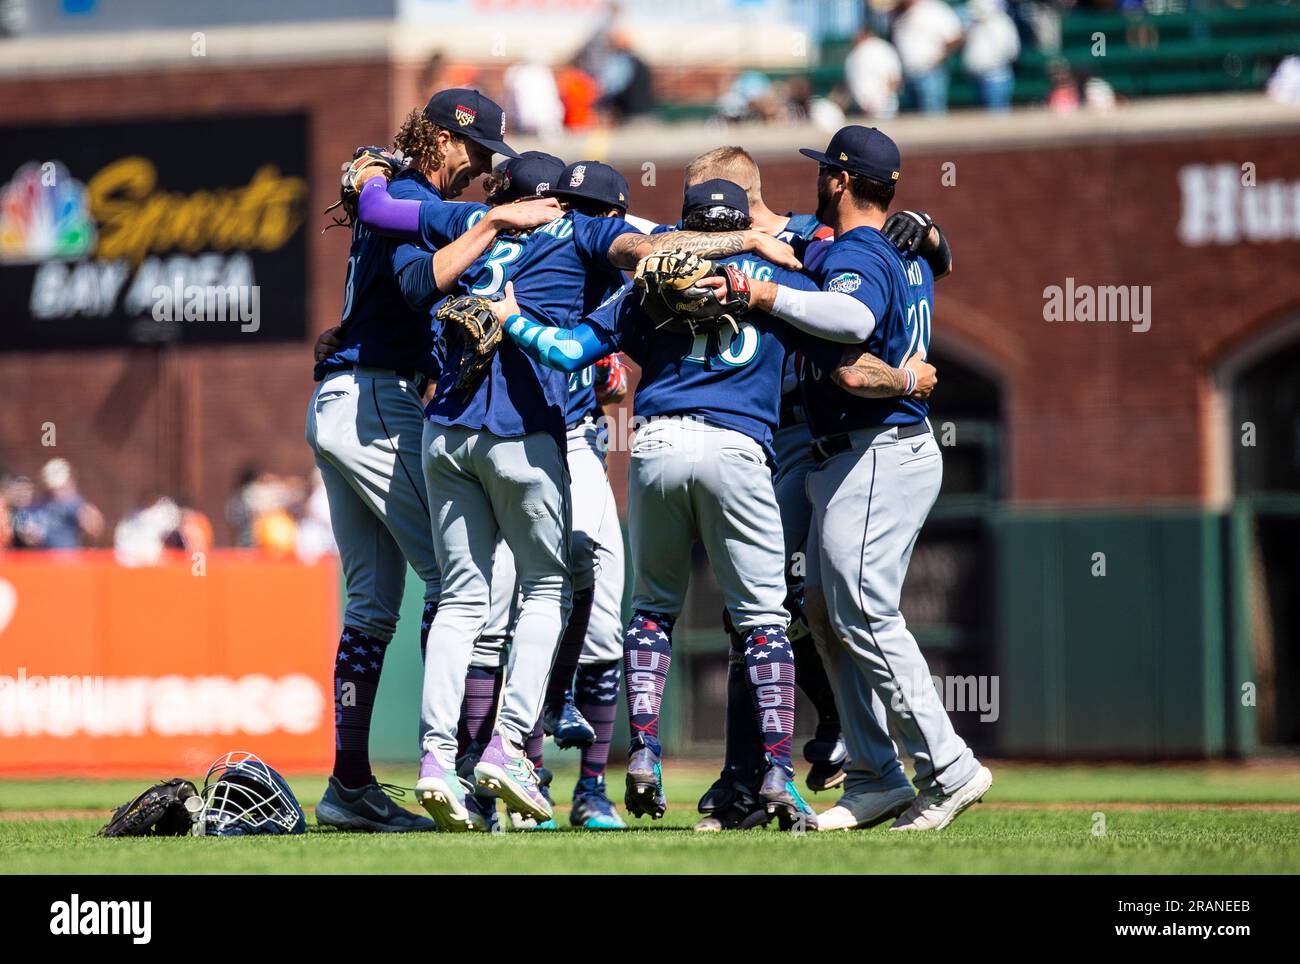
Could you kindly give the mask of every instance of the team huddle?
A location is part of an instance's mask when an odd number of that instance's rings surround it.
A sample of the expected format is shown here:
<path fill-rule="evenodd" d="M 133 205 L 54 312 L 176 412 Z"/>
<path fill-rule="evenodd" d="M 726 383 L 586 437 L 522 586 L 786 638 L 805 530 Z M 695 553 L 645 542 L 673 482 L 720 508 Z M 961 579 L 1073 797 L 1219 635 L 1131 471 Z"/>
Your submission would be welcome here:
<path fill-rule="evenodd" d="M 914 541 L 939 492 L 943 458 L 926 416 L 937 373 L 928 362 L 935 280 L 951 270 L 947 240 L 923 212 L 888 213 L 902 165 L 897 146 L 876 128 L 844 127 L 818 152 L 816 215 L 778 215 L 763 204 L 758 166 L 742 148 L 717 148 L 689 164 L 680 223 L 660 226 L 630 215 L 628 182 L 609 165 L 509 149 L 502 108 L 474 90 L 443 90 L 405 120 L 388 151 L 360 150 L 343 182 L 351 237 L 341 324 L 321 335 L 306 433 L 325 483 L 348 596 L 335 670 L 336 763 L 316 820 L 345 830 L 497 830 L 503 815 L 515 829 L 555 829 L 543 738 L 582 752 L 569 823 L 593 831 L 626 829 L 605 779 L 622 678 L 631 733 L 623 806 L 634 817 L 665 815 L 659 716 L 696 541 L 703 545 L 726 602 L 720 619 L 731 640 L 723 773 L 700 801 L 697 831 L 756 828 L 775 820 L 782 829 L 941 829 L 984 795 L 992 779 L 954 730 L 898 605 Z M 368 752 L 370 719 L 385 651 L 395 632 L 408 563 L 424 582 L 422 756 L 415 792 L 429 819 L 398 807 L 372 775 Z M 626 394 L 625 355 L 638 364 L 627 502 L 633 613 L 623 622 L 625 545 L 605 465 L 604 407 Z M 837 804 L 818 815 L 797 790 L 792 746 L 797 684 L 818 712 L 815 737 L 803 747 L 809 789 L 843 788 Z M 487 204 L 452 200 L 482 174 Z M 891 724 L 916 768 L 909 783 L 889 729 Z"/>

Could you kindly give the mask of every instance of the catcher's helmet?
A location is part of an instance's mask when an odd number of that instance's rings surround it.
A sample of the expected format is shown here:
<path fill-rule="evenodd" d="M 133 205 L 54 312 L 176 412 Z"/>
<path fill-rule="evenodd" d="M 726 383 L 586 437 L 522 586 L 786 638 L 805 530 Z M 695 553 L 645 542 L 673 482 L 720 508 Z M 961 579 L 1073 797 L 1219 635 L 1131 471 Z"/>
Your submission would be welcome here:
<path fill-rule="evenodd" d="M 300 834 L 305 832 L 306 824 L 304 812 L 284 779 L 256 755 L 245 751 L 233 751 L 216 760 L 209 769 L 201 793 L 204 804 L 199 816 L 199 831 L 202 835 L 223 836 Z"/>

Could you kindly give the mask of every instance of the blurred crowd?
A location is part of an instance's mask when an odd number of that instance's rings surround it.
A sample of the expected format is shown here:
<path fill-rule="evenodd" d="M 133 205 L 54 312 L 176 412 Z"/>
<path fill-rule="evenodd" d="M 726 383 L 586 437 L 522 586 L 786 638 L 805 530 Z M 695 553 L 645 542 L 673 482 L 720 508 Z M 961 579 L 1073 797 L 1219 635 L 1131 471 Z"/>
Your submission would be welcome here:
<path fill-rule="evenodd" d="M 993 113 L 1009 111 L 1015 86 L 1014 66 L 1025 50 L 1038 50 L 1049 56 L 1050 108 L 1063 113 L 1083 108 L 1105 110 L 1115 105 L 1115 93 L 1103 79 L 1080 74 L 1060 57 L 1062 14 L 1079 5 L 1072 0 L 967 0 L 954 6 L 945 0 L 872 0 L 864 6 L 862 22 L 843 64 L 843 80 L 826 97 L 812 97 L 812 83 L 804 76 L 776 80 L 758 71 L 744 71 L 718 101 L 718 116 L 724 120 L 787 123 L 809 120 L 830 130 L 840 126 L 851 113 L 886 120 L 905 110 L 938 115 L 947 111 L 950 76 L 949 61 L 957 56 L 961 71 L 974 82 L 982 108 Z M 1120 0 L 1092 5 L 1116 9 L 1143 5 Z"/>
<path fill-rule="evenodd" d="M 0 476 L 0 550 L 71 550 L 111 545 L 119 562 L 130 566 L 154 565 L 165 559 L 169 550 L 192 554 L 214 547 L 214 527 L 206 514 L 178 499 L 158 492 L 145 495 L 109 530 L 103 513 L 82 493 L 70 462 L 55 457 L 44 464 L 35 480 L 23 475 Z M 243 473 L 225 507 L 226 520 L 233 535 L 233 544 L 282 558 L 295 557 L 308 561 L 336 553 L 324 488 L 318 471 L 306 478 L 278 475 L 249 468 Z"/>

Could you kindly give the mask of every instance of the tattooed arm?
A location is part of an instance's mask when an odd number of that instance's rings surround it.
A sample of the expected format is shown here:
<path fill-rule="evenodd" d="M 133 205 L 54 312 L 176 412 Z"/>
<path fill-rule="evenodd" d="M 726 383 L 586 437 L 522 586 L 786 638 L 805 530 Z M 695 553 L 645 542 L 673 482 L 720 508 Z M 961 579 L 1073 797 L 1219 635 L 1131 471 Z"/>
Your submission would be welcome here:
<path fill-rule="evenodd" d="M 851 394 L 869 398 L 912 396 L 925 399 L 930 396 L 937 382 L 937 370 L 919 354 L 911 356 L 902 368 L 893 368 L 874 355 L 853 348 L 846 349 L 841 357 L 839 366 L 831 372 L 831 378 L 840 387 Z"/>
<path fill-rule="evenodd" d="M 797 269 L 802 265 L 788 244 L 761 232 L 748 230 L 732 232 L 710 233 L 687 231 L 675 231 L 649 235 L 631 232 L 620 235 L 611 245 L 608 254 L 610 263 L 619 269 L 630 270 L 644 257 L 654 251 L 684 251 L 712 259 L 722 258 L 746 252 L 752 252 L 780 266 Z"/>

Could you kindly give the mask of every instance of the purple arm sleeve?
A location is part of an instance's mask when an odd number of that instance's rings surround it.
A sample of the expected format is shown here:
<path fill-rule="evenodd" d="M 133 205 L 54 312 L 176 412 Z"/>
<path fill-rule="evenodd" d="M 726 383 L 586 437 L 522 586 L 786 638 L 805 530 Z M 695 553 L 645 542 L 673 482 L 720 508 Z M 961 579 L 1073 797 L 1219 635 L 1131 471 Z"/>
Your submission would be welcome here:
<path fill-rule="evenodd" d="M 363 186 L 358 202 L 358 219 L 366 227 L 380 234 L 410 240 L 418 240 L 420 236 L 420 201 L 395 199 L 388 194 L 386 180 L 381 177 L 374 177 Z"/>

